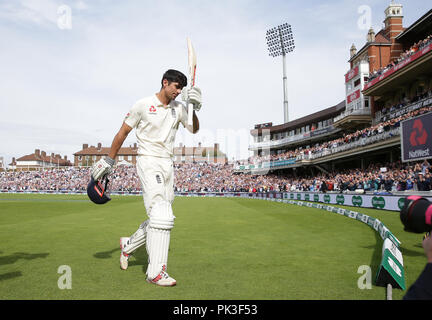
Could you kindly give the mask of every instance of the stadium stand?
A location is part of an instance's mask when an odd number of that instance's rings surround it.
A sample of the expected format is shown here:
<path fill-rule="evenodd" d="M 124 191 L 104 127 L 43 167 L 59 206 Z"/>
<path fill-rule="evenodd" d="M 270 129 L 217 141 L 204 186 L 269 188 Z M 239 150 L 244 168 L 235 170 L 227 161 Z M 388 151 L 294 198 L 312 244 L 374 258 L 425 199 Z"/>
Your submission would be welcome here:
<path fill-rule="evenodd" d="M 271 122 L 257 125 L 250 131 L 253 141 L 248 149 L 254 154 L 247 159 L 230 164 L 205 161 L 175 161 L 175 192 L 254 192 L 293 191 L 350 192 L 431 192 L 430 163 L 426 160 L 401 162 L 401 121 L 432 113 L 432 36 L 430 32 L 432 25 L 432 9 L 407 28 L 402 28 L 402 7 L 392 3 L 386 11 L 385 27 L 376 34 L 369 30 L 367 43 L 357 52 L 354 45 L 350 48 L 350 69 L 345 75 L 346 96 L 343 102 L 284 124 L 275 125 Z M 90 175 L 88 167 L 75 166 L 68 168 L 47 168 L 31 171 L 0 171 L 0 192 L 46 191 L 73 192 L 84 192 Z M 133 193 L 141 190 L 135 167 L 118 165 L 111 176 L 111 190 L 124 193 Z M 380 51 L 382 56 L 376 58 Z"/>
<path fill-rule="evenodd" d="M 363 190 L 368 191 L 385 191 L 389 192 L 400 191 L 432 191 L 431 178 L 431 167 L 428 160 L 409 165 L 405 165 L 399 161 L 391 163 L 381 163 L 372 164 L 364 170 L 356 168 L 311 175 L 304 173 L 297 175 L 289 174 L 285 172 L 278 172 L 265 175 L 241 174 L 234 174 L 233 165 L 201 162 L 195 163 L 175 164 L 175 192 L 250 192 L 295 191 L 327 191 L 342 192 Z M 84 192 L 89 181 L 90 169 L 85 167 L 72 167 L 68 168 L 52 168 L 35 171 L 18 171 L 0 172 L 0 192 L 48 191 Z M 118 165 L 111 176 L 111 191 L 126 192 L 140 191 L 141 187 L 134 167 Z"/>

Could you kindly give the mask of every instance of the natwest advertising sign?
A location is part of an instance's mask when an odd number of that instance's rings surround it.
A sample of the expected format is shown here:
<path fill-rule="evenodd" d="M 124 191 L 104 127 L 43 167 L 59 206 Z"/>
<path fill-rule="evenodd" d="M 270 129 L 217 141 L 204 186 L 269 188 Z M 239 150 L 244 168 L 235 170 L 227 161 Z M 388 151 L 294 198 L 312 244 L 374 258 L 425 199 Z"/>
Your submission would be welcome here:
<path fill-rule="evenodd" d="M 360 98 L 360 89 L 359 89 L 347 96 L 347 104 L 348 104 Z"/>
<path fill-rule="evenodd" d="M 432 158 L 432 113 L 427 113 L 427 114 L 417 117 L 405 120 L 401 122 L 402 136 L 401 147 L 402 155 L 402 161 L 406 162 Z"/>
<path fill-rule="evenodd" d="M 356 67 L 352 69 L 348 72 L 345 75 L 345 82 L 347 82 L 354 78 L 357 74 L 358 76 L 359 70 L 359 66 L 356 66 Z"/>

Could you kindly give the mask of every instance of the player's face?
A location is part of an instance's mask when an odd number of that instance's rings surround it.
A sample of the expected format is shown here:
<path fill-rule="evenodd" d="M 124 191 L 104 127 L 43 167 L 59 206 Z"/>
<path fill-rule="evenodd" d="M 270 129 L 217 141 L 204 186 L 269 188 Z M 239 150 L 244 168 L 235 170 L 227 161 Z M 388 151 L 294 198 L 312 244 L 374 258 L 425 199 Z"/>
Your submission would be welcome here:
<path fill-rule="evenodd" d="M 175 100 L 177 96 L 181 93 L 182 87 L 178 82 L 174 82 L 168 83 L 168 81 L 166 80 L 164 80 L 164 89 L 166 97 L 170 100 Z"/>

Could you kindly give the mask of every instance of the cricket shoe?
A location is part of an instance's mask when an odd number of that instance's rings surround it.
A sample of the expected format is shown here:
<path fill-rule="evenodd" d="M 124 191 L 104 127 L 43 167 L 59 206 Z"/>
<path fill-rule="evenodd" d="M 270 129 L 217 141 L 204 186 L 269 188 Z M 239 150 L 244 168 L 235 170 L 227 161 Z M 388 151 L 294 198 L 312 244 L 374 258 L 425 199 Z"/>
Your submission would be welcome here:
<path fill-rule="evenodd" d="M 129 238 L 127 237 L 121 237 L 120 240 L 120 246 L 121 250 L 120 257 L 120 267 L 122 270 L 126 270 L 128 267 L 128 262 L 130 255 L 131 254 L 126 254 L 123 250 L 126 246 L 128 244 Z"/>
<path fill-rule="evenodd" d="M 160 274 L 153 279 L 151 279 L 147 278 L 147 282 L 161 286 L 167 287 L 176 285 L 176 280 L 169 276 L 167 272 L 164 270 L 166 270 L 166 266 L 165 265 L 162 267 L 162 271 L 159 273 Z"/>

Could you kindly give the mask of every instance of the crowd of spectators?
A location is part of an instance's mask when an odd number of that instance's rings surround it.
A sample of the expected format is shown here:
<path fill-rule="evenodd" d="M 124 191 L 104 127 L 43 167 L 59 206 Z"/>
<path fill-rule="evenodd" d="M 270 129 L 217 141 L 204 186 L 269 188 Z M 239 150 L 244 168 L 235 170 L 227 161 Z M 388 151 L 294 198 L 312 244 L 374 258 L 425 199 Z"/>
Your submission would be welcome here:
<path fill-rule="evenodd" d="M 428 37 L 415 43 L 408 49 L 403 52 L 402 53 L 398 58 L 392 61 L 386 66 L 370 73 L 369 77 L 369 81 L 373 80 L 374 78 L 378 77 L 387 71 L 405 60 L 414 54 L 418 51 L 423 49 L 426 46 L 432 42 L 432 35 L 429 35 Z"/>
<path fill-rule="evenodd" d="M 247 174 L 235 174 L 232 164 L 202 163 L 191 163 L 175 164 L 175 192 L 259 192 L 282 191 L 333 191 L 338 192 L 357 191 L 385 191 L 389 192 L 410 190 L 417 191 L 432 191 L 431 178 L 431 166 L 427 160 L 410 165 L 405 165 L 400 162 L 381 164 L 374 164 L 363 170 L 358 169 L 340 170 L 326 174 L 306 175 L 280 174 L 270 173 L 261 175 Z M 90 175 L 90 168 L 71 167 L 66 169 L 58 168 L 45 169 L 40 171 L 18 171 L 0 172 L 0 191 L 56 191 L 85 192 Z M 134 166 L 117 166 L 111 175 L 110 191 L 137 192 L 141 191 L 141 186 Z"/>
<path fill-rule="evenodd" d="M 406 106 L 427 98 L 432 98 L 432 89 L 427 90 L 429 91 L 424 91 L 424 92 L 417 95 L 413 98 L 412 99 L 408 99 L 407 97 L 402 98 L 399 102 L 389 107 L 384 107 L 381 109 L 379 114 L 381 122 L 384 122 L 395 117 L 397 117 L 406 113 Z"/>
<path fill-rule="evenodd" d="M 312 177 L 295 180 L 291 180 L 291 182 L 287 187 L 291 191 L 297 190 L 306 191 L 334 191 L 343 192 L 352 191 L 363 192 L 367 191 L 376 192 L 415 191 L 432 191 L 431 168 L 429 163 L 426 159 L 425 161 L 416 163 L 412 165 L 405 165 L 398 161 L 394 163 L 378 164 L 370 165 L 366 170 L 354 169 L 344 170 L 331 172 L 330 174 L 323 174 Z"/>
<path fill-rule="evenodd" d="M 326 153 L 332 153 L 336 152 L 337 148 L 343 145 L 346 145 L 364 138 L 375 136 L 392 130 L 399 127 L 401 121 L 410 118 L 427 113 L 432 111 L 432 105 L 430 106 L 422 107 L 415 110 L 409 111 L 399 116 L 377 124 L 363 129 L 361 129 L 349 134 L 345 134 L 341 137 L 333 140 L 315 144 L 315 145 L 306 148 L 300 147 L 277 154 L 257 155 L 249 157 L 247 160 L 240 160 L 236 162 L 236 166 L 243 165 L 259 165 L 265 162 L 274 161 L 278 161 L 290 159 L 307 159 L 311 156 Z"/>
<path fill-rule="evenodd" d="M 334 191 L 338 192 L 355 191 L 402 191 L 409 190 L 428 191 L 432 190 L 429 163 L 425 162 L 406 166 L 399 162 L 371 166 L 365 170 L 355 169 L 334 171 L 327 175 L 321 174 L 309 176 L 303 174 L 298 176 L 270 173 L 263 175 L 238 173 L 236 169 L 240 163 L 230 164 L 224 164 L 201 162 L 175 164 L 175 191 L 180 192 L 257 192 L 280 191 Z M 86 167 L 62 167 L 28 171 L 6 171 L 0 172 L 0 191 L 18 191 L 85 192 L 90 176 L 90 169 Z M 275 161 L 304 158 L 323 154 L 337 152 L 337 148 L 349 146 L 354 142 L 362 141 L 366 138 L 377 136 L 386 132 L 393 133 L 392 129 L 398 128 L 402 120 L 432 111 L 432 106 L 426 106 L 410 111 L 400 116 L 330 141 L 323 142 L 307 148 L 297 148 L 283 153 L 251 157 L 247 160 L 247 164 L 258 164 L 268 161 Z M 110 190 L 118 192 L 141 192 L 141 185 L 134 166 L 118 165 L 110 176 Z"/>

